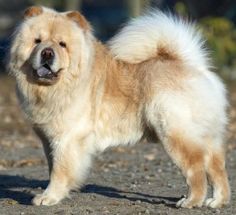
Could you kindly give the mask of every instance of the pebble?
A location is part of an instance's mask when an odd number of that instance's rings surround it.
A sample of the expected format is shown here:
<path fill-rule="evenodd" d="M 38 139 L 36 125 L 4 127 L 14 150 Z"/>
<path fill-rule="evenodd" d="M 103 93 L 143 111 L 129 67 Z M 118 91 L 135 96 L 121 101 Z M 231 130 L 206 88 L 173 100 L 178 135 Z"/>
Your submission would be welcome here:
<path fill-rule="evenodd" d="M 220 214 L 221 213 L 220 209 L 216 209 L 215 212 L 216 214 Z"/>
<path fill-rule="evenodd" d="M 14 205 L 18 204 L 18 202 L 14 200 L 10 199 L 5 202 L 9 205 Z"/>

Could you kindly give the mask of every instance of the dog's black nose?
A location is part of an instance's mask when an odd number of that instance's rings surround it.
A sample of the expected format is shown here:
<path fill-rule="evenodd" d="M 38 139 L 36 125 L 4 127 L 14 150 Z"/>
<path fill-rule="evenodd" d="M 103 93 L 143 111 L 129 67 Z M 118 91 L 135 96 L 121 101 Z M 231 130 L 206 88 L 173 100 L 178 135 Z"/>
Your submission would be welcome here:
<path fill-rule="evenodd" d="M 41 55 L 42 62 L 45 63 L 52 64 L 52 60 L 53 61 L 55 55 L 53 49 L 51 48 L 46 48 L 42 50 Z"/>

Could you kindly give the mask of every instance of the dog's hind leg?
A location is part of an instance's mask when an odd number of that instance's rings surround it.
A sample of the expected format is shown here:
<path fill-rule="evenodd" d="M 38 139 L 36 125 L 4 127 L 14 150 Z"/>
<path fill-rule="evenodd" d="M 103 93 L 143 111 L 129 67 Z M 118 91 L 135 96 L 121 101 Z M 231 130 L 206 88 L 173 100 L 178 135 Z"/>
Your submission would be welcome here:
<path fill-rule="evenodd" d="M 183 207 L 188 208 L 197 207 L 201 207 L 205 199 L 207 192 L 207 182 L 205 170 L 204 165 L 204 151 L 202 147 L 197 143 L 195 143 L 193 139 L 188 137 L 187 133 L 176 130 L 178 131 L 170 132 L 166 137 L 163 143 L 165 148 L 169 155 L 172 159 L 182 171 L 183 174 L 186 178 L 187 183 L 189 188 L 189 192 L 187 197 L 183 198 L 177 202 L 177 207 Z"/>
<path fill-rule="evenodd" d="M 205 205 L 214 208 L 218 208 L 229 203 L 230 197 L 230 190 L 227 173 L 225 167 L 225 153 L 223 149 L 222 148 L 221 143 L 217 148 L 213 145 L 216 144 L 213 142 L 209 144 L 213 147 L 210 148 L 212 149 L 208 151 L 206 162 L 206 168 L 208 175 L 213 187 L 213 198 L 211 198 L 207 199 Z"/>

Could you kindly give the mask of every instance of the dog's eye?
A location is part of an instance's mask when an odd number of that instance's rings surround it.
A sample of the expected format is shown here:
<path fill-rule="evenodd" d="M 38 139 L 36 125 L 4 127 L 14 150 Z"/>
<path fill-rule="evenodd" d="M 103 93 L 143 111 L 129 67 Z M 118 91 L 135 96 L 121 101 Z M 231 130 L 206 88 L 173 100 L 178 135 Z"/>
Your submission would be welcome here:
<path fill-rule="evenodd" d="M 60 44 L 59 45 L 64 48 L 66 48 L 66 43 L 62 41 L 58 43 Z"/>
<path fill-rule="evenodd" d="M 37 44 L 41 43 L 41 39 L 37 38 L 34 40 L 35 44 Z"/>

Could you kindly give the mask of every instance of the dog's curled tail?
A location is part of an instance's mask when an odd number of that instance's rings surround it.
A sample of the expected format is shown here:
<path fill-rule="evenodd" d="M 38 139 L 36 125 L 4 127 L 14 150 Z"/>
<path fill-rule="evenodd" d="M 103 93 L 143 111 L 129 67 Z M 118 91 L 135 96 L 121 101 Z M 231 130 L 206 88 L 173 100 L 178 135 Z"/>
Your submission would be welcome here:
<path fill-rule="evenodd" d="M 115 36 L 108 42 L 111 52 L 115 57 L 117 59 L 130 63 L 139 63 L 154 58 L 158 60 L 180 60 L 188 65 L 191 65 L 198 68 L 200 67 L 205 69 L 209 67 L 208 54 L 204 47 L 204 40 L 194 24 L 189 23 L 186 21 L 170 14 L 165 14 L 158 10 L 156 10 L 149 13 L 148 14 L 132 20 Z"/>

